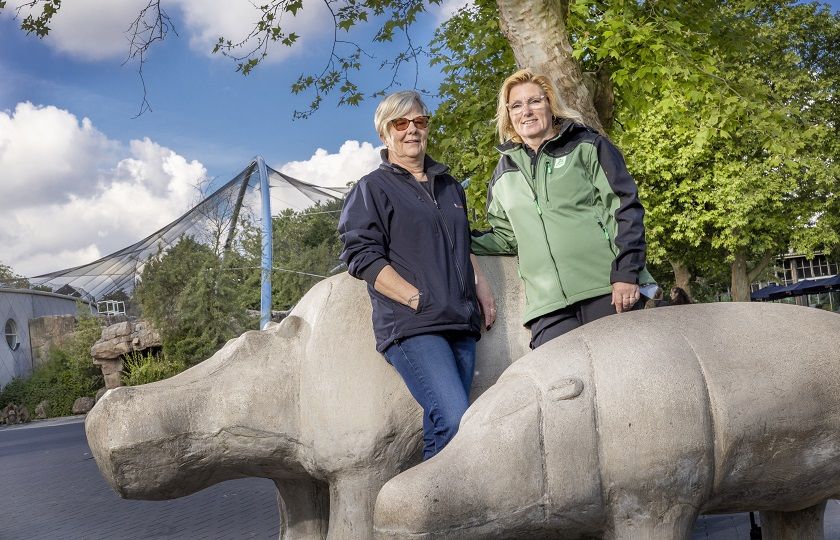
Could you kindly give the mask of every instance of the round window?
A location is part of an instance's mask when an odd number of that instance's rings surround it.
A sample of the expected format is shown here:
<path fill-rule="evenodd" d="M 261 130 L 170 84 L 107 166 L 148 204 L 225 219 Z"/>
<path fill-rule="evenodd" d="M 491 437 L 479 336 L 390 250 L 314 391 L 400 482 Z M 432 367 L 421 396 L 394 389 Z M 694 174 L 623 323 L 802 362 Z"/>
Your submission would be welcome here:
<path fill-rule="evenodd" d="M 9 319 L 5 325 L 5 333 L 6 341 L 9 347 L 14 351 L 19 347 L 20 343 L 17 324 L 13 319 Z"/>

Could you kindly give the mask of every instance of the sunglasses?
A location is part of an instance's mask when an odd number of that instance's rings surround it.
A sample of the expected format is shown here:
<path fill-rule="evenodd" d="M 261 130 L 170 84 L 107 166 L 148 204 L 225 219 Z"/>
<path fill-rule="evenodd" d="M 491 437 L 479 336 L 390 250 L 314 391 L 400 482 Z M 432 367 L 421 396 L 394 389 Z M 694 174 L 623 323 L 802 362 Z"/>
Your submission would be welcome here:
<path fill-rule="evenodd" d="M 402 117 L 393 120 L 389 123 L 398 131 L 404 131 L 408 128 L 410 123 L 414 123 L 415 127 L 419 129 L 424 129 L 428 127 L 430 119 L 430 116 L 419 116 L 412 119 Z"/>

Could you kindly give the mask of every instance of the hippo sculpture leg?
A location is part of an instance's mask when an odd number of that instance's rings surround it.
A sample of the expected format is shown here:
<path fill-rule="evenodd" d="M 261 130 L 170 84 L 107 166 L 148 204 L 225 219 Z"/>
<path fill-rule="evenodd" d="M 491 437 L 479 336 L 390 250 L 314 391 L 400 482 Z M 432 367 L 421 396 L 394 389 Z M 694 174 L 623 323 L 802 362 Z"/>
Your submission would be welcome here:
<path fill-rule="evenodd" d="M 379 493 L 375 511 L 376 538 L 405 539 L 547 538 L 688 539 L 698 513 L 761 511 L 764 538 L 799 540 L 823 538 L 822 515 L 826 500 L 840 495 L 840 316 L 820 310 L 786 305 L 730 303 L 667 307 L 604 318 L 558 338 L 511 365 L 496 383 L 467 410 L 456 438 L 438 455 L 388 481 Z"/>
<path fill-rule="evenodd" d="M 394 369 L 375 351 L 370 304 L 364 284 L 344 274 L 319 282 L 282 323 L 262 332 L 249 332 L 232 341 L 210 359 L 170 379 L 136 387 L 122 387 L 109 391 L 86 417 L 88 443 L 104 477 L 123 498 L 162 500 L 187 495 L 224 480 L 252 476 L 271 478 L 277 486 L 282 539 L 371 539 L 374 500 L 383 482 L 419 461 L 422 435 L 421 411 Z M 472 397 L 492 385 L 512 359 L 520 358 L 527 350 L 528 336 L 517 320 L 523 305 L 513 258 L 494 258 L 482 261 L 486 273 L 500 294 L 497 300 L 506 313 L 479 343 L 477 368 Z"/>

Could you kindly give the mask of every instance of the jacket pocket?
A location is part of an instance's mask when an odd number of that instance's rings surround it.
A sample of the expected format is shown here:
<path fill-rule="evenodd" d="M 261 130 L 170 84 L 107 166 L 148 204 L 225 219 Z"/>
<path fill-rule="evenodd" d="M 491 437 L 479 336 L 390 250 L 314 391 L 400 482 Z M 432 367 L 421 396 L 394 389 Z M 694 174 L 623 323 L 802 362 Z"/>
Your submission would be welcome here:
<path fill-rule="evenodd" d="M 598 226 L 601 230 L 605 239 L 607 246 L 610 250 L 614 257 L 617 255 L 613 239 L 610 234 L 604 220 L 600 215 L 596 213 L 594 217 Z"/>

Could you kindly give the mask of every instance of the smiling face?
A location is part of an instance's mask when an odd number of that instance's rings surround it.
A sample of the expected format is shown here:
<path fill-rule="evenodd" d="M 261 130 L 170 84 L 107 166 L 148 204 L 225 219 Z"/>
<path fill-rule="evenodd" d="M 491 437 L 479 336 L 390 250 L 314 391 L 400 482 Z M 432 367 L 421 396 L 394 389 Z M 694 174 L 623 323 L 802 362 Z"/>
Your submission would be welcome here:
<path fill-rule="evenodd" d="M 398 131 L 390 121 L 387 128 L 387 135 L 381 139 L 388 149 L 388 158 L 390 162 L 410 170 L 414 170 L 419 163 L 421 167 L 425 157 L 428 137 L 428 125 L 423 129 L 418 128 L 412 121 L 404 131 Z M 425 115 L 419 107 L 415 106 L 407 113 L 400 117 L 412 120 Z"/>
<path fill-rule="evenodd" d="M 508 112 L 514 130 L 524 142 L 535 149 L 544 141 L 552 137 L 555 133 L 551 109 L 542 89 L 538 84 L 531 82 L 526 82 L 513 86 L 510 90 L 508 97 Z"/>

